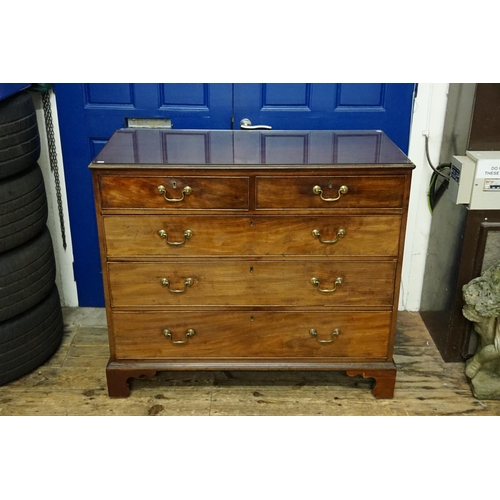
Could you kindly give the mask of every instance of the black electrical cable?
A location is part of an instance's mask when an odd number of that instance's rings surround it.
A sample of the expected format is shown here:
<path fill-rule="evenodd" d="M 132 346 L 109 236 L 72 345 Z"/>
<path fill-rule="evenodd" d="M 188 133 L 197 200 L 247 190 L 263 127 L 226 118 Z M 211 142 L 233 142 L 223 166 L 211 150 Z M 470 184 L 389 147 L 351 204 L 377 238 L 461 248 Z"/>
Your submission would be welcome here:
<path fill-rule="evenodd" d="M 435 168 L 430 159 L 429 148 L 429 140 L 428 135 L 425 135 L 425 147 L 426 157 L 429 164 L 433 171 L 430 180 L 427 196 L 429 209 L 432 214 L 437 203 L 443 193 L 447 188 L 449 183 L 451 170 L 451 163 L 444 163 L 440 164 Z M 439 187 L 437 187 L 438 182 L 437 181 L 440 176 L 445 180 L 440 183 Z M 447 176 L 442 171 L 448 169 L 450 170 Z"/>
<path fill-rule="evenodd" d="M 429 151 L 428 146 L 428 139 L 429 141 L 428 135 L 425 135 L 425 148 L 427 160 L 430 166 L 436 174 L 448 180 L 449 180 L 449 176 L 447 176 L 443 174 L 439 171 L 439 167 L 443 165 L 450 166 L 452 165 L 450 164 L 444 164 L 438 165 L 438 168 L 434 167 L 430 159 Z"/>
<path fill-rule="evenodd" d="M 442 164 L 437 167 L 437 172 L 433 172 L 431 176 L 428 193 L 428 201 L 429 209 L 432 214 L 436 205 L 443 193 L 445 189 L 447 189 L 449 181 L 449 176 L 442 176 L 446 178 L 440 184 L 437 188 L 439 175 L 441 171 L 447 169 L 451 169 L 451 164 Z"/>

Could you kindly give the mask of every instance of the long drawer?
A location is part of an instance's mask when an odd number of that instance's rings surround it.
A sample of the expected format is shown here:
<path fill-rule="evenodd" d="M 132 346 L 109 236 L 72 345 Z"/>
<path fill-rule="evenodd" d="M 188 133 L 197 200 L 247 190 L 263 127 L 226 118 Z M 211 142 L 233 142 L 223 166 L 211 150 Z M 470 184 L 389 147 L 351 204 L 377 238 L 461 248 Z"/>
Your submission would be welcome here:
<path fill-rule="evenodd" d="M 100 179 L 101 196 L 103 209 L 137 209 L 180 210 L 221 209 L 248 209 L 249 203 L 249 177 L 217 177 L 203 176 L 181 177 L 162 177 L 156 176 L 133 177 L 114 175 L 102 175 Z"/>
<path fill-rule="evenodd" d="M 172 216 L 147 215 L 143 216 L 107 216 L 103 218 L 106 237 L 107 254 L 111 257 L 129 257 L 152 256 L 160 257 L 217 256 L 239 255 L 244 256 L 302 255 L 321 256 L 397 256 L 398 252 L 401 220 L 399 216 L 252 216 Z"/>
<path fill-rule="evenodd" d="M 392 306 L 396 265 L 395 261 L 370 262 L 334 261 L 260 261 L 227 259 L 223 261 L 184 261 L 149 263 L 108 262 L 112 307 L 211 306 L 287 306 L 296 307 L 327 306 L 332 307 L 345 306 L 368 307 Z"/>
<path fill-rule="evenodd" d="M 341 357 L 386 359 L 391 319 L 391 312 L 340 312 L 336 313 L 292 312 L 177 312 L 113 313 L 115 339 L 115 352 L 118 359 L 190 358 L 194 357 L 213 358 L 238 357 L 245 358 L 285 357 L 289 358 L 300 357 L 318 358 L 323 357 Z"/>
<path fill-rule="evenodd" d="M 282 176 L 278 177 L 264 176 L 256 176 L 256 209 L 321 209 L 386 208 L 401 208 L 403 204 L 405 177 L 401 176 L 332 176 L 328 177 L 316 176 Z"/>

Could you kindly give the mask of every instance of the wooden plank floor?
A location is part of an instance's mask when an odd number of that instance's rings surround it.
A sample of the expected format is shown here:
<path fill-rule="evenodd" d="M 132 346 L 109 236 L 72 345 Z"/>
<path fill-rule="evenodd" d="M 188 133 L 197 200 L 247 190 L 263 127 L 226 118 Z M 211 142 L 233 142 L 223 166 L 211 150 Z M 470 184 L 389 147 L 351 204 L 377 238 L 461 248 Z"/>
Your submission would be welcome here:
<path fill-rule="evenodd" d="M 349 378 L 343 373 L 302 372 L 298 373 L 272 372 L 179 372 L 161 373 L 150 379 L 133 380 L 131 395 L 125 399 L 111 399 L 107 396 L 105 369 L 109 354 L 104 309 L 86 308 L 65 308 L 64 312 L 65 324 L 65 335 L 60 349 L 48 362 L 33 372 L 0 388 L 0 415 L 138 415 L 175 415 L 179 416 L 198 415 L 373 415 L 500 415 L 500 401 L 478 401 L 473 397 L 463 371 L 464 363 L 444 363 L 418 313 L 399 312 L 394 359 L 398 369 L 394 400 L 376 400 L 371 393 L 372 380 L 359 377 Z"/>

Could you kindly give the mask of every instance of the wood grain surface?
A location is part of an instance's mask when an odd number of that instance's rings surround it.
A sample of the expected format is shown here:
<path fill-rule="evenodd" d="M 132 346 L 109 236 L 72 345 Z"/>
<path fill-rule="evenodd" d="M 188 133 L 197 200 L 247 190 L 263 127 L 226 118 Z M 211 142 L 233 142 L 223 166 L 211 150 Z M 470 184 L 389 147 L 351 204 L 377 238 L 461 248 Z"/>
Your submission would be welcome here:
<path fill-rule="evenodd" d="M 165 210 L 236 209 L 247 209 L 249 205 L 249 177 L 210 177 L 202 176 L 170 177 L 152 177 L 148 176 L 140 177 L 134 177 L 103 175 L 100 179 L 100 185 L 103 208 L 144 208 Z M 183 201 L 173 202 L 166 201 L 164 195 L 158 192 L 158 186 L 164 186 L 166 190 L 166 196 L 170 199 L 181 199 L 183 195 L 183 189 L 188 185 L 192 190 L 189 195 L 185 195 Z"/>
<path fill-rule="evenodd" d="M 65 332 L 60 348 L 50 360 L 33 372 L 0 388 L 0 416 L 43 415 L 74 415 L 187 416 L 191 415 L 212 416 L 240 415 L 251 416 L 338 416 L 435 416 L 439 415 L 466 416 L 500 416 L 500 400 L 475 400 L 464 373 L 464 363 L 444 363 L 420 316 L 416 313 L 399 312 L 394 351 L 397 372 L 394 399 L 377 399 L 372 395 L 373 380 L 357 376 L 352 378 L 341 372 L 227 372 L 217 371 L 169 372 L 159 373 L 151 378 L 136 379 L 131 382 L 131 395 L 125 399 L 108 398 L 105 371 L 109 356 L 106 322 L 104 309 L 64 308 Z"/>
<path fill-rule="evenodd" d="M 107 373 L 110 397 L 126 397 L 129 393 L 128 378 L 151 376 L 153 372 L 173 369 L 172 358 L 177 369 L 273 369 L 342 370 L 376 379 L 375 396 L 392 397 L 396 372 L 392 359 L 395 324 L 394 310 L 397 300 L 412 165 L 404 163 L 398 168 L 378 165 L 327 170 L 312 166 L 304 170 L 278 165 L 272 168 L 207 168 L 197 165 L 185 170 L 155 168 L 137 163 L 118 169 L 93 169 L 111 353 Z M 342 334 L 332 339 L 332 312 L 340 314 Z M 343 195 L 337 196 L 342 185 L 348 186 Z M 317 340 L 310 335 L 311 328 L 318 331 Z M 329 334 L 331 342 L 316 342 Z M 169 324 L 160 326 L 161 315 Z M 347 327 L 349 314 L 354 327 Z M 310 324 L 313 317 L 318 327 Z M 167 338 L 161 336 L 168 329 Z"/>
<path fill-rule="evenodd" d="M 299 176 L 289 177 L 285 175 L 279 177 L 265 176 L 267 177 L 256 176 L 256 207 L 260 209 L 283 208 L 297 208 L 324 209 L 361 208 L 365 209 L 378 208 L 399 208 L 403 206 L 405 180 L 405 176 L 347 176 Z M 313 193 L 313 188 L 317 184 L 323 191 L 323 198 L 335 198 L 339 196 L 338 190 L 342 186 L 348 187 L 348 192 L 336 201 L 323 201 L 319 195 Z"/>
<path fill-rule="evenodd" d="M 204 262 L 179 260 L 174 262 L 146 263 L 126 262 L 110 262 L 108 266 L 112 307 L 142 307 L 156 308 L 164 306 L 189 307 L 222 306 L 233 306 L 334 307 L 350 306 L 359 307 L 392 307 L 396 262 L 304 261 L 283 262 L 279 261 L 226 260 Z M 163 278 L 168 279 L 172 290 L 183 290 L 186 278 L 192 278 L 193 284 L 183 293 L 172 292 L 160 283 Z M 322 290 L 335 290 L 334 292 L 322 293 L 310 281 L 314 277 L 318 278 Z M 343 280 L 342 284 L 334 285 L 339 276 Z"/>
<path fill-rule="evenodd" d="M 342 313 L 292 312 L 221 312 L 121 313 L 116 312 L 113 316 L 116 343 L 115 352 L 118 359 L 177 358 L 204 357 L 213 359 L 254 357 L 259 358 L 273 357 L 298 358 L 367 358 L 383 361 L 387 359 L 388 333 L 391 321 L 391 312 Z M 162 334 L 165 328 L 172 332 L 172 340 L 186 341 L 186 330 L 193 329 L 196 333 L 183 344 L 174 344 Z M 309 333 L 312 328 L 316 330 L 318 339 L 332 342 L 320 343 Z M 331 336 L 335 330 L 339 331 L 339 335 Z"/>
<path fill-rule="evenodd" d="M 195 216 L 173 215 L 169 216 L 151 215 L 117 216 L 103 216 L 107 253 L 110 258 L 129 257 L 151 257 L 230 256 L 369 256 L 394 257 L 398 255 L 401 218 L 397 216 L 242 216 Z M 312 234 L 313 229 L 319 231 L 322 241 L 339 240 L 335 243 L 323 243 Z M 170 245 L 159 234 L 160 229 L 166 232 L 170 243 L 182 243 L 182 245 Z M 193 235 L 185 240 L 184 233 L 189 229 Z M 342 228 L 346 233 L 342 238 L 337 235 Z"/>

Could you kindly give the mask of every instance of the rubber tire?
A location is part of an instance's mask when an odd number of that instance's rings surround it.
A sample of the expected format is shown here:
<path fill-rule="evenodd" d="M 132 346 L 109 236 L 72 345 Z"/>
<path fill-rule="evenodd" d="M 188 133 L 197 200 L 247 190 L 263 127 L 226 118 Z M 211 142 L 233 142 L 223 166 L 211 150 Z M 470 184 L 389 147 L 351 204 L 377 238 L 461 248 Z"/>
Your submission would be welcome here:
<path fill-rule="evenodd" d="M 0 102 L 0 179 L 15 175 L 39 160 L 40 154 L 40 139 L 36 116 L 36 110 L 31 96 L 28 92 L 23 91 Z"/>
<path fill-rule="evenodd" d="M 1 254 L 0 263 L 0 321 L 5 321 L 28 310 L 47 296 L 51 291 L 54 284 L 56 272 L 54 253 L 49 231 L 46 227 L 40 234 L 28 242 L 8 252 Z"/>
<path fill-rule="evenodd" d="M 47 221 L 48 211 L 47 200 L 43 177 L 40 167 L 35 163 L 32 167 L 16 175 L 0 181 L 0 253 L 10 250 L 30 240 L 44 229 Z"/>
<path fill-rule="evenodd" d="M 0 385 L 10 382 L 33 371 L 50 358 L 58 349 L 62 341 L 64 326 L 59 296 L 56 286 L 54 284 L 52 290 L 46 298 L 24 313 L 0 324 Z"/>

